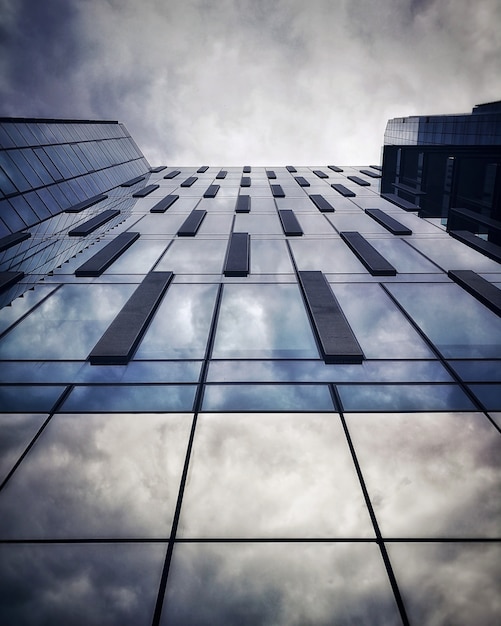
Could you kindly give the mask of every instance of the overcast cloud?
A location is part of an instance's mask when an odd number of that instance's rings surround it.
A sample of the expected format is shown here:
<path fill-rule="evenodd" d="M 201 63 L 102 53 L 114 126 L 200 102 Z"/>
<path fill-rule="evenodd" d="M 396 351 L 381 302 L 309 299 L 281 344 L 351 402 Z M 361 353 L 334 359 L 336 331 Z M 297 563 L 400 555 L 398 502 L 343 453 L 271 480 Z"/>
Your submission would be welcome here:
<path fill-rule="evenodd" d="M 152 164 L 270 165 L 343 163 L 362 164 L 378 162 L 386 119 L 396 116 L 469 111 L 474 104 L 501 99 L 501 33 L 501 2 L 493 0 L 258 0 L 0 0 L 0 115 L 108 119 L 123 121 Z"/>

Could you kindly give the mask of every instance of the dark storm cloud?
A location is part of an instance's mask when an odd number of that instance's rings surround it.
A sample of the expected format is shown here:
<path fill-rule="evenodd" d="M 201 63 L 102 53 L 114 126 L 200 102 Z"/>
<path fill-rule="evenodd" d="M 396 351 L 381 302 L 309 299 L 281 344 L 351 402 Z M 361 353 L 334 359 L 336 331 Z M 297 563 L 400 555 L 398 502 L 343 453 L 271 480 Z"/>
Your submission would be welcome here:
<path fill-rule="evenodd" d="M 118 119 L 124 122 L 152 162 L 254 164 L 319 163 L 338 160 L 355 164 L 378 160 L 386 120 L 392 116 L 469 111 L 474 104 L 499 98 L 501 83 L 498 68 L 501 45 L 497 32 L 501 11 L 498 0 L 403 0 L 387 0 L 375 4 L 372 0 L 315 0 L 306 4 L 300 0 L 220 0 L 216 3 L 205 0 L 147 0 L 141 3 L 130 0 L 22 0 L 0 0 L 3 28 L 0 73 L 3 114 Z"/>

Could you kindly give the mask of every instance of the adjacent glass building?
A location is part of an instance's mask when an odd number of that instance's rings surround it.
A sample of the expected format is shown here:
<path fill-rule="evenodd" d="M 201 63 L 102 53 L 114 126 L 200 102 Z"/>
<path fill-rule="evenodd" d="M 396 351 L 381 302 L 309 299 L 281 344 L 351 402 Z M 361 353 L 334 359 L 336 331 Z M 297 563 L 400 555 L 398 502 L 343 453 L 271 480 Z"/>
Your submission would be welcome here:
<path fill-rule="evenodd" d="M 435 219 L 423 219 L 380 195 L 381 167 L 298 166 L 276 167 L 150 167 L 122 124 L 4 119 L 1 123 L 1 248 L 0 373 L 0 622 L 7 624 L 400 624 L 495 624 L 500 612 L 501 319 L 501 264 L 453 237 Z"/>
<path fill-rule="evenodd" d="M 384 139 L 382 191 L 384 197 L 404 208 L 417 211 L 421 217 L 435 218 L 448 229 L 452 236 L 478 248 L 496 260 L 501 260 L 501 101 L 474 106 L 471 114 L 419 116 L 395 118 L 388 121 Z"/>

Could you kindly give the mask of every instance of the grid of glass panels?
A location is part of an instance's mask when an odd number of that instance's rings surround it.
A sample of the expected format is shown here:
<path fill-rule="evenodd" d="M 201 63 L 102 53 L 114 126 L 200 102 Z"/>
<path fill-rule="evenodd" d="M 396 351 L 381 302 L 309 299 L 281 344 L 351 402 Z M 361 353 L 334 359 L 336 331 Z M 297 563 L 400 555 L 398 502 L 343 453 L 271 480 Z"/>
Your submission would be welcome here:
<path fill-rule="evenodd" d="M 359 168 L 273 167 L 276 179 L 268 179 L 265 168 L 251 167 L 250 186 L 242 187 L 243 167 L 211 167 L 202 173 L 197 167 L 182 167 L 175 178 L 165 178 L 174 167 L 150 174 L 147 183 L 159 186 L 144 198 L 130 199 L 130 212 L 123 223 L 57 270 L 26 296 L 0 311 L 1 433 L 2 457 L 0 499 L 0 589 L 20 588 L 27 598 L 19 603 L 5 592 L 0 604 L 7 622 L 20 623 L 33 604 L 45 621 L 64 621 L 80 611 L 88 624 L 101 623 L 105 605 L 109 623 L 162 624 L 315 624 L 429 624 L 440 623 L 488 624 L 495 621 L 500 557 L 499 469 L 500 453 L 501 318 L 450 280 L 446 271 L 467 266 L 494 284 L 501 283 L 500 265 L 465 247 L 449 246 L 449 234 L 379 197 L 379 180 L 362 175 Z M 150 271 L 174 273 L 127 364 L 90 365 L 88 355 Z M 304 271 L 322 272 L 363 352 L 362 363 L 325 363 L 297 274 Z M 77 277 L 75 271 L 123 231 L 138 232 L 141 236 L 97 277 Z M 356 230 L 397 269 L 394 276 L 375 276 L 339 235 Z M 234 232 L 250 233 L 249 271 L 238 276 L 225 275 L 229 237 Z M 377 207 L 412 230 L 412 235 L 394 236 L 364 212 Z M 197 234 L 188 238 L 176 234 L 193 209 L 207 211 Z M 277 210 L 292 209 L 304 234 L 285 236 Z M 322 195 L 336 211 L 322 214 L 309 196 Z M 167 195 L 179 196 L 164 213 L 149 212 Z M 235 213 L 238 195 L 250 195 L 250 213 Z M 344 198 L 330 185 L 342 184 L 356 195 Z M 286 196 L 274 199 L 270 184 L 280 184 Z M 220 186 L 214 198 L 202 197 L 212 184 Z M 362 187 L 347 176 L 363 177 L 371 184 Z M 189 188 L 180 184 L 191 176 L 198 178 Z M 59 603 L 53 600 L 56 588 L 65 592 Z M 300 186 L 294 177 L 303 177 L 311 186 Z"/>
<path fill-rule="evenodd" d="M 14 286 L 0 294 L 0 305 L 4 306 L 29 288 L 41 278 L 81 251 L 112 226 L 117 226 L 130 212 L 130 193 L 142 187 L 140 183 L 129 189 L 120 188 L 121 184 L 139 175 L 149 174 L 150 166 L 123 125 L 113 122 L 90 122 L 10 119 L 0 118 L 0 272 L 24 272 L 24 278 Z M 75 226 L 108 209 L 119 210 L 120 214 L 110 224 L 85 239 L 67 237 Z M 20 232 L 30 237 L 4 249 L 3 242 L 13 235 Z M 76 212 L 74 208 L 102 195 L 102 200 Z M 68 208 L 75 212 L 67 213 Z"/>

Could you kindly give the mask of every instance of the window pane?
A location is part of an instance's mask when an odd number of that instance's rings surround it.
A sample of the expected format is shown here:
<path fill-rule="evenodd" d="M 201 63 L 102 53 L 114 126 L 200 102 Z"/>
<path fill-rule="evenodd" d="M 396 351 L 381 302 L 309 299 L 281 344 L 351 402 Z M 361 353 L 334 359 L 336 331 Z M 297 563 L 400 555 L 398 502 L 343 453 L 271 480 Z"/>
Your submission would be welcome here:
<path fill-rule="evenodd" d="M 18 360 L 22 359 L 35 360 L 62 359 L 86 359 L 89 353 L 125 302 L 135 289 L 135 285 L 79 284 L 67 284 L 53 294 L 26 318 L 8 333 L 0 342 L 0 358 Z"/>
<path fill-rule="evenodd" d="M 224 288 L 213 353 L 213 358 L 230 358 L 234 357 L 251 358 L 314 358 L 318 357 L 318 351 L 297 285 L 227 284 Z"/>
<path fill-rule="evenodd" d="M 331 284 L 332 289 L 367 358 L 434 358 L 433 354 L 424 341 L 390 299 L 384 292 L 378 284 Z"/>
<path fill-rule="evenodd" d="M 172 271 L 176 274 L 185 273 L 192 273 L 203 274 L 208 273 L 219 274 L 221 273 L 227 245 L 227 240 L 197 240 L 182 239 L 174 241 L 156 268 L 159 271 Z"/>
<path fill-rule="evenodd" d="M 390 291 L 445 357 L 460 357 L 473 358 L 478 357 L 497 358 L 501 356 L 501 319 L 455 284 L 393 284 L 386 285 Z"/>
<path fill-rule="evenodd" d="M 429 410 L 440 411 L 453 410 L 462 411 L 475 409 L 474 405 L 458 385 L 446 385 L 338 385 L 337 388 L 345 411 L 420 411 Z"/>
<path fill-rule="evenodd" d="M 262 385 L 240 384 L 238 385 L 207 385 L 204 392 L 203 410 L 211 411 L 333 411 L 333 402 L 327 385 Z"/>
<path fill-rule="evenodd" d="M 135 359 L 153 359 L 204 358 L 208 334 L 213 313 L 214 304 L 218 289 L 217 285 L 173 284 L 169 288 L 136 353 Z"/>

